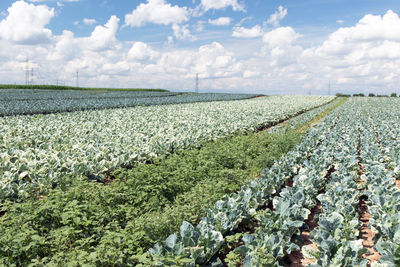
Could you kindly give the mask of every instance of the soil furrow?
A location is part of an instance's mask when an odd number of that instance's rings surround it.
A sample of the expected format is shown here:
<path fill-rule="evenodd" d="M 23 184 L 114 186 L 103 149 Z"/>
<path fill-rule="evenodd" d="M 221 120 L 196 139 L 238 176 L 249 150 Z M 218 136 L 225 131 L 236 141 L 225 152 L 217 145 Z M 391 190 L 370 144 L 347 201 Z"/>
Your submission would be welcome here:
<path fill-rule="evenodd" d="M 366 202 L 369 198 L 361 193 L 365 191 L 365 186 L 366 180 L 359 179 L 358 183 L 364 185 L 362 189 L 360 189 L 360 194 L 358 207 L 359 209 L 359 219 L 362 223 L 360 230 L 359 236 L 362 240 L 363 247 L 367 249 L 368 253 L 363 254 L 362 257 L 368 260 L 367 267 L 370 267 L 372 263 L 377 261 L 382 257 L 374 248 L 374 243 L 373 239 L 375 234 L 369 227 L 369 221 L 371 216 L 368 212 L 368 207 Z M 361 152 L 361 133 L 359 128 L 358 145 L 357 143 L 358 158 L 357 156 L 359 169 L 358 172 L 360 178 L 364 173 L 364 167 L 362 163 Z"/>
<path fill-rule="evenodd" d="M 314 250 L 318 250 L 317 244 L 316 244 L 310 240 L 310 232 L 320 225 L 314 220 L 315 215 L 322 212 L 322 207 L 320 201 L 317 201 L 317 203 L 310 211 L 310 213 L 305 223 L 307 225 L 307 229 L 301 231 L 301 237 L 303 241 L 302 245 L 300 246 L 300 250 L 294 251 L 285 257 L 282 261 L 287 262 L 286 266 L 293 267 L 301 267 L 309 265 L 307 264 L 315 263 L 315 260 L 306 258 L 302 253 L 302 247 L 308 246 L 314 249 Z M 331 179 L 331 175 L 335 170 L 334 166 L 331 166 L 327 172 L 326 176 L 326 183 L 329 183 L 330 179 Z M 325 188 L 322 188 L 318 193 L 325 193 Z"/>

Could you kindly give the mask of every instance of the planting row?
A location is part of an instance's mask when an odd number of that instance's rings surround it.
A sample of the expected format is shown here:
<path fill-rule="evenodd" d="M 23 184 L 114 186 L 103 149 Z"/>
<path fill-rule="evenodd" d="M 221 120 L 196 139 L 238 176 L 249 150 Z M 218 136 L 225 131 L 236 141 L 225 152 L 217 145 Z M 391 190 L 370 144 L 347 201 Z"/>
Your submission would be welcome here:
<path fill-rule="evenodd" d="M 55 186 L 69 175 L 85 175 L 91 178 L 103 180 L 105 173 L 118 166 L 128 167 L 137 162 L 143 162 L 157 156 L 163 155 L 208 141 L 233 134 L 239 131 L 249 131 L 275 124 L 296 114 L 330 101 L 333 97 L 303 96 L 278 96 L 249 100 L 141 107 L 121 109 L 25 116 L 6 117 L 0 118 L 0 199 L 28 195 L 34 191 L 39 193 Z"/>
<path fill-rule="evenodd" d="M 365 191 L 368 207 L 368 211 L 371 216 L 369 227 L 374 234 L 373 240 L 374 244 L 373 249 L 379 254 L 372 266 L 379 266 L 394 267 L 400 265 L 400 192 L 399 185 L 400 173 L 399 117 L 400 113 L 399 103 L 393 100 L 390 106 L 383 104 L 383 100 L 374 103 L 363 110 L 367 117 L 363 125 L 368 127 L 362 135 L 361 156 L 364 166 L 364 175 L 361 177 L 367 186 Z M 373 112 L 369 112 L 371 108 L 378 109 L 379 113 Z"/>
<path fill-rule="evenodd" d="M 143 261 L 143 265 L 180 265 L 193 266 L 197 264 L 205 264 L 212 261 L 215 266 L 222 265 L 221 260 L 215 256 L 224 243 L 224 236 L 235 233 L 243 222 L 251 221 L 257 213 L 257 209 L 269 203 L 273 195 L 280 192 L 282 187 L 290 180 L 297 176 L 304 180 L 304 160 L 316 155 L 315 151 L 322 144 L 329 141 L 320 131 L 311 130 L 299 145 L 295 149 L 284 156 L 270 168 L 263 171 L 263 177 L 248 183 L 239 192 L 225 197 L 216 203 L 214 209 L 208 210 L 208 216 L 203 218 L 196 227 L 184 222 L 179 233 L 174 234 L 167 238 L 163 245 L 157 245 L 149 251 L 150 257 L 149 261 Z M 259 227 L 255 235 L 247 235 L 243 237 L 244 246 L 238 247 L 235 251 L 243 256 L 243 263 L 247 266 L 253 266 L 273 264 L 277 264 L 278 260 L 291 251 L 299 247 L 295 244 L 290 243 L 291 238 L 303 224 L 304 217 L 310 212 L 302 206 L 296 205 L 289 199 L 305 201 L 306 199 L 311 200 L 308 204 L 313 205 L 310 197 L 300 192 L 294 198 L 290 189 L 281 193 L 282 198 L 276 198 L 274 202 L 275 213 L 265 212 L 259 218 Z M 310 191 L 319 192 L 314 188 L 309 186 Z M 321 168 L 325 169 L 329 164 L 324 164 Z M 332 122 L 331 127 L 336 123 Z"/>
<path fill-rule="evenodd" d="M 258 95 L 248 94 L 219 94 L 215 93 L 193 94 L 185 94 L 169 92 L 123 91 L 73 91 L 29 90 L 0 90 L 0 116 L 20 115 L 31 114 L 47 114 L 52 113 L 100 109 L 119 108 L 141 106 L 176 104 L 199 102 L 222 101 L 249 99 Z"/>
<path fill-rule="evenodd" d="M 100 91 L 100 90 L 91 91 L 87 90 L 52 90 L 30 89 L 2 89 L 0 92 L 0 101 L 21 101 L 25 100 L 27 101 L 50 100 L 83 99 L 92 99 L 115 98 L 134 98 L 149 97 L 172 96 L 180 94 L 176 92 L 143 91 L 129 91 L 107 90 Z"/>
<path fill-rule="evenodd" d="M 289 130 L 279 134 L 271 134 L 266 131 L 239 134 L 232 137 L 220 138 L 215 141 L 203 143 L 201 147 L 179 151 L 166 158 L 161 157 L 154 159 L 154 164 L 137 164 L 131 169 L 117 169 L 109 175 L 111 179 L 103 183 L 95 183 L 85 180 L 71 180 L 67 187 L 60 186 L 41 197 L 39 202 L 36 198 L 25 199 L 22 203 L 9 203 L 3 205 L 4 215 L 0 220 L 0 265 L 12 266 L 43 265 L 61 266 L 67 262 L 72 266 L 80 265 L 91 266 L 136 266 L 147 250 L 179 229 L 181 223 L 185 220 L 195 226 L 206 213 L 204 208 L 212 208 L 217 200 L 227 194 L 238 191 L 247 181 L 254 179 L 261 174 L 263 168 L 272 166 L 275 160 L 290 150 L 299 142 L 301 135 L 298 131 Z"/>
<path fill-rule="evenodd" d="M 212 266 L 221 266 L 227 262 L 221 262 L 221 250 L 228 237 L 245 229 L 243 222 L 257 227 L 242 236 L 240 244 L 225 259 L 234 266 L 239 263 L 248 266 L 278 266 L 285 263 L 294 251 L 302 251 L 302 264 L 307 261 L 308 266 L 366 266 L 370 264 L 377 266 L 398 266 L 400 257 L 399 250 L 400 227 L 398 213 L 400 193 L 394 182 L 399 172 L 399 164 L 396 160 L 400 151 L 398 135 L 394 134 L 399 128 L 399 101 L 351 99 L 329 115 L 314 129 L 310 130 L 300 145 L 277 162 L 269 169 L 264 170 L 264 177 L 246 184 L 238 193 L 227 196 L 217 203 L 200 222 L 196 227 L 184 221 L 179 232 L 168 237 L 164 243 L 157 245 L 149 251 L 149 258 L 142 261 L 144 265 L 174 265 L 195 266 L 195 264 L 208 264 Z M 370 227 L 376 234 L 373 246 L 379 253 L 377 260 L 370 257 L 373 250 L 367 248 L 362 218 L 365 213 L 361 206 L 366 193 L 368 197 L 372 218 Z M 310 220 L 309 214 L 316 206 L 321 206 L 321 211 L 312 217 L 317 226 L 310 231 L 309 238 L 312 245 L 304 245 L 303 233 L 309 226 L 306 222 Z M 361 173 L 366 183 L 359 182 Z M 264 207 L 268 210 L 258 212 L 257 210 Z M 292 177 L 293 181 L 283 187 Z"/>

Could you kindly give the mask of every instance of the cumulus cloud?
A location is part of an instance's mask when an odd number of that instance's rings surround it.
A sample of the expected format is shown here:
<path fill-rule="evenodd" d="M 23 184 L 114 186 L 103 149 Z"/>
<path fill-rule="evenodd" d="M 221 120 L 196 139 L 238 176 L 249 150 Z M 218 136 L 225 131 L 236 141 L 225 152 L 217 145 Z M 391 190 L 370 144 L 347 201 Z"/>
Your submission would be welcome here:
<path fill-rule="evenodd" d="M 213 19 L 215 20 L 209 19 L 208 22 L 209 24 L 219 26 L 225 26 L 230 25 L 230 24 L 232 20 L 230 17 L 219 17 L 221 18 Z"/>
<path fill-rule="evenodd" d="M 192 41 L 196 39 L 193 35 L 191 35 L 189 28 L 188 30 L 188 25 L 183 25 L 173 24 L 172 27 L 175 38 L 179 40 L 192 40 Z"/>
<path fill-rule="evenodd" d="M 8 16 L 0 22 L 0 38 L 9 41 L 20 44 L 37 44 L 49 42 L 52 36 L 51 30 L 46 28 L 45 27 L 54 16 L 54 9 L 43 5 L 36 6 L 25 2 L 24 0 L 13 2 L 11 7 L 8 8 Z"/>
<path fill-rule="evenodd" d="M 211 9 L 223 9 L 229 7 L 233 7 L 231 8 L 235 11 L 244 11 L 245 9 L 243 5 L 238 3 L 238 1 L 236 0 L 201 0 L 201 7 L 206 11 L 210 10 Z"/>
<path fill-rule="evenodd" d="M 301 34 L 291 27 L 277 27 L 268 31 L 257 25 L 247 29 L 238 25 L 233 29 L 237 37 L 263 37 L 256 40 L 237 40 L 225 47 L 223 42 L 213 42 L 214 34 L 206 35 L 210 40 L 197 47 L 189 46 L 185 48 L 169 45 L 147 43 L 134 40 L 130 42 L 117 40 L 117 34 L 120 22 L 116 16 L 111 16 L 107 23 L 96 26 L 92 33 L 85 37 L 78 37 L 71 31 L 64 30 L 60 36 L 45 30 L 53 15 L 51 7 L 29 4 L 23 1 L 17 1 L 10 7 L 7 14 L 0 23 L 0 79 L 11 82 L 24 82 L 25 61 L 28 56 L 32 66 L 39 70 L 45 82 L 54 82 L 55 79 L 73 82 L 78 69 L 81 83 L 86 86 L 156 87 L 179 90 L 193 89 L 195 73 L 200 73 L 200 88 L 240 90 L 249 92 L 288 93 L 326 93 L 330 79 L 333 93 L 340 89 L 354 92 L 382 88 L 396 88 L 400 82 L 400 18 L 395 12 L 391 11 L 381 15 L 366 15 L 351 27 L 341 27 L 325 38 L 323 42 L 310 47 L 302 47 L 300 40 Z M 32 32 L 30 26 L 36 29 L 35 34 L 23 38 L 7 32 L 10 23 L 8 19 L 17 14 L 13 8 L 15 3 L 23 5 L 19 12 L 27 12 L 32 21 L 23 26 L 13 27 L 13 32 L 22 28 Z M 195 29 L 191 24 L 170 21 L 161 24 L 170 25 L 173 33 L 168 33 L 170 41 L 181 39 L 192 40 L 190 30 Z M 201 24 L 211 23 L 224 24 L 223 20 L 219 18 L 209 21 L 203 20 Z M 157 0 L 167 7 L 175 7 L 164 1 Z M 143 25 L 152 21 L 146 19 L 141 22 Z M 25 44 L 36 44 L 27 49 Z M 142 5 L 149 5 L 150 0 Z M 40 42 L 33 42 L 39 38 Z M 191 11 L 187 15 L 188 20 Z"/>
<path fill-rule="evenodd" d="M 119 23 L 120 19 L 117 17 L 113 15 L 114 16 L 111 16 L 107 23 L 103 26 L 100 25 L 95 28 L 91 35 L 91 36 L 86 39 L 87 47 L 90 49 L 96 50 L 100 50 L 109 49 L 117 43 L 116 34 L 119 27 Z"/>
<path fill-rule="evenodd" d="M 135 42 L 132 46 L 128 53 L 128 56 L 130 59 L 142 61 L 144 60 L 153 59 L 157 58 L 159 55 L 159 53 L 157 52 L 147 44 L 143 42 Z"/>
<path fill-rule="evenodd" d="M 235 27 L 234 26 L 232 35 L 233 37 L 242 38 L 253 38 L 262 36 L 263 32 L 260 26 L 258 25 L 253 26 L 255 27 L 249 28 L 239 27 Z"/>
<path fill-rule="evenodd" d="M 67 61 L 80 56 L 81 49 L 80 49 L 78 41 L 75 37 L 73 32 L 65 30 L 64 30 L 62 35 L 56 37 L 57 41 L 54 48 L 49 54 L 47 58 L 47 59 L 52 60 L 65 60 Z"/>
<path fill-rule="evenodd" d="M 243 73 L 243 78 L 251 78 L 256 77 L 260 75 L 260 72 L 258 71 L 245 70 Z"/>
<path fill-rule="evenodd" d="M 142 3 L 133 10 L 132 13 L 125 15 L 125 25 L 133 27 L 141 27 L 147 23 L 162 24 L 164 25 L 177 24 L 188 21 L 189 17 L 189 12 L 187 7 L 172 6 L 164 0 L 147 0 L 147 3 Z"/>
<path fill-rule="evenodd" d="M 302 36 L 301 35 L 294 31 L 294 29 L 290 27 L 281 27 L 273 30 L 264 34 L 263 39 L 263 41 L 271 47 L 274 47 L 288 45 L 292 44 L 295 40 Z"/>
<path fill-rule="evenodd" d="M 92 25 L 98 22 L 94 19 L 85 18 L 81 21 L 86 25 Z"/>
<path fill-rule="evenodd" d="M 268 18 L 267 23 L 272 25 L 276 27 L 279 26 L 279 22 L 286 16 L 288 12 L 287 9 L 282 6 L 279 6 L 277 11 L 275 11 L 275 13 L 270 15 L 269 20 Z"/>
<path fill-rule="evenodd" d="M 264 48 L 263 54 L 269 56 L 269 61 L 271 66 L 286 66 L 297 63 L 299 55 L 301 54 L 303 50 L 300 46 L 296 46 L 294 43 L 301 35 L 296 32 L 293 28 L 289 27 L 279 27 L 269 32 L 265 33 L 263 37 L 263 42 L 267 44 Z"/>
<path fill-rule="evenodd" d="M 82 0 L 80 0 L 59 0 L 62 2 L 78 2 Z M 31 2 L 47 2 L 50 0 L 28 0 Z"/>

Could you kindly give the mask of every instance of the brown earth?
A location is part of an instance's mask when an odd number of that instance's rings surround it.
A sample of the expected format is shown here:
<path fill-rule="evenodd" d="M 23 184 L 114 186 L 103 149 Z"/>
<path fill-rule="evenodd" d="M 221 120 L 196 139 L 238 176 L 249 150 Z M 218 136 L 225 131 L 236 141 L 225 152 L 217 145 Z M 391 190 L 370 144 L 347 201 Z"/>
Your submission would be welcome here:
<path fill-rule="evenodd" d="M 315 214 L 319 213 L 322 211 L 322 207 L 320 202 L 318 200 L 318 204 L 315 207 L 311 209 L 311 212 L 305 222 L 308 226 L 310 230 L 306 230 L 301 233 L 301 237 L 303 238 L 304 242 L 301 248 L 305 246 L 309 246 L 316 250 L 317 250 L 317 245 L 310 240 L 310 232 L 317 227 L 318 227 L 318 223 L 314 221 L 314 218 Z M 315 260 L 305 258 L 300 249 L 299 251 L 295 251 L 288 255 L 288 257 L 290 261 L 290 267 L 301 267 L 309 265 L 307 264 L 315 263 Z"/>
<path fill-rule="evenodd" d="M 395 181 L 398 188 L 400 188 L 400 180 L 397 180 Z"/>
<path fill-rule="evenodd" d="M 375 233 L 368 227 L 369 225 L 369 220 L 371 216 L 368 212 L 368 207 L 365 202 L 364 198 L 360 198 L 359 206 L 360 214 L 360 221 L 362 222 L 362 226 L 360 230 L 361 237 L 364 241 L 362 243 L 364 247 L 368 249 L 368 253 L 362 255 L 365 259 L 369 260 L 367 266 L 371 266 L 371 263 L 374 262 L 378 261 L 381 257 L 381 255 L 373 248 L 374 246 L 373 237 L 374 239 Z"/>

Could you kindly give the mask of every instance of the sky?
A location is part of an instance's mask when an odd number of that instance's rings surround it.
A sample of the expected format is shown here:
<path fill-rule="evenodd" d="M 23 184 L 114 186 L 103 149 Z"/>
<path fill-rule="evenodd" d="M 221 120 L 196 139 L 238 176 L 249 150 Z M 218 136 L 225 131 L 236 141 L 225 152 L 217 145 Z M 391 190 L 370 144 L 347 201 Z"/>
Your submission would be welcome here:
<path fill-rule="evenodd" d="M 162 88 L 174 91 L 193 91 L 195 87 L 195 78 L 198 73 L 200 92 L 264 93 L 269 94 L 299 94 L 370 93 L 385 94 L 393 92 L 400 93 L 400 1 L 394 0 L 184 0 L 0 0 L 0 84 L 25 84 L 29 68 L 29 82 L 36 84 L 62 84 L 74 86 L 124 88 Z"/>

